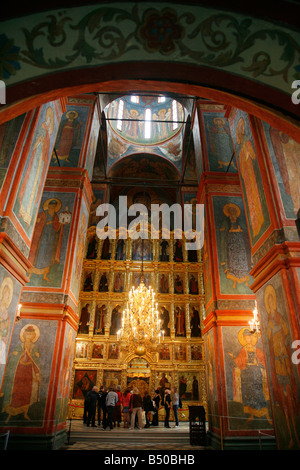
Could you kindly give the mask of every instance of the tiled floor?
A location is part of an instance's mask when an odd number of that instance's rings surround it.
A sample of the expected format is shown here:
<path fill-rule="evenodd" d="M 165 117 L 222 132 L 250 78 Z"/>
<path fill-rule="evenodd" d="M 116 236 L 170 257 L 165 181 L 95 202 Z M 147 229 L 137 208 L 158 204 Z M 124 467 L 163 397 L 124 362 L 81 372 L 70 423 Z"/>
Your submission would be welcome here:
<path fill-rule="evenodd" d="M 65 446 L 60 450 L 119 450 L 123 451 L 134 450 L 142 450 L 146 452 L 149 450 L 177 450 L 190 450 L 194 452 L 200 450 L 208 450 L 208 447 L 197 445 L 191 445 L 190 438 L 189 423 L 180 423 L 179 428 L 174 428 L 173 422 L 170 429 L 166 429 L 161 422 L 159 428 L 136 429 L 132 430 L 124 429 L 122 425 L 118 428 L 102 430 L 102 427 L 86 427 L 80 420 L 74 420 L 67 425 L 68 439 Z"/>

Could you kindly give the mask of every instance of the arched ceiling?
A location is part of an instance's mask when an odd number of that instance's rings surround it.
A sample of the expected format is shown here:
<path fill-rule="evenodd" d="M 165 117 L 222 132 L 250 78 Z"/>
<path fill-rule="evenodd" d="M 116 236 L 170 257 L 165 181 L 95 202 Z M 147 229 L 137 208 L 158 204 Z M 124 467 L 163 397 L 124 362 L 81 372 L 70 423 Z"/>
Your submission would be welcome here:
<path fill-rule="evenodd" d="M 299 76 L 299 48 L 300 40 L 297 22 L 299 7 L 296 2 L 281 1 L 270 7 L 254 2 L 239 3 L 235 1 L 223 2 L 190 2 L 186 4 L 178 2 L 117 3 L 91 2 L 87 5 L 67 0 L 62 10 L 58 2 L 44 3 L 37 8 L 18 9 L 17 17 L 9 7 L 3 15 L 1 43 L 5 53 L 2 57 L 2 76 L 7 87 L 7 105 L 0 108 L 0 122 L 7 120 L 44 102 L 78 93 L 114 91 L 119 94 L 123 91 L 153 90 L 174 92 L 176 82 L 176 92 L 211 99 L 241 108 L 266 120 L 277 127 L 282 124 L 297 134 L 300 109 L 291 102 L 291 82 Z M 155 40 L 156 27 L 161 20 L 165 20 L 163 34 Z"/>

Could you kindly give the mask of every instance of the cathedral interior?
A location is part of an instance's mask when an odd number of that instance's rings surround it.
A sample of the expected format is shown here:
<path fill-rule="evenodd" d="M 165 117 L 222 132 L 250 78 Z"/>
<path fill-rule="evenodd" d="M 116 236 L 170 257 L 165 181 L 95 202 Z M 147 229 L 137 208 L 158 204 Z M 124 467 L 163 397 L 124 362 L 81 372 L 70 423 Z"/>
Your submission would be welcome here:
<path fill-rule="evenodd" d="M 299 110 L 292 100 L 291 82 L 299 77 L 300 39 L 291 2 L 282 20 L 278 7 L 271 12 L 262 10 L 259 22 L 250 7 L 239 10 L 232 1 L 224 11 L 217 0 L 211 8 L 204 2 L 131 4 L 98 2 L 85 6 L 67 1 L 63 8 L 47 1 L 40 11 L 8 11 L 2 23 L 0 77 L 6 86 L 6 99 L 0 106 L 0 329 L 1 351 L 0 376 L 0 431 L 9 432 L 12 448 L 48 449 L 64 443 L 67 419 L 82 419 L 85 394 L 94 386 L 138 388 L 142 394 L 176 387 L 183 403 L 179 420 L 189 422 L 189 407 L 201 405 L 205 410 L 211 447 L 248 448 L 260 431 L 272 449 L 300 449 L 300 385 L 298 353 L 300 298 L 299 188 L 300 166 Z M 121 335 L 131 290 L 142 284 L 154 294 L 161 334 L 139 344 Z M 183 227 L 185 213 L 190 215 L 194 231 L 203 207 L 202 244 L 190 248 L 190 234 L 178 230 L 174 214 L 170 216 L 170 229 L 166 236 L 158 219 L 158 233 L 153 233 L 154 206 L 181 208 L 180 222 Z M 136 216 L 128 210 L 135 204 L 147 208 L 146 237 L 134 237 L 130 229 Z M 113 227 L 113 236 L 99 237 L 100 207 L 117 215 L 106 224 Z M 129 214 L 125 231 L 121 219 L 123 199 Z M 163 406 L 158 415 L 164 421 Z"/>

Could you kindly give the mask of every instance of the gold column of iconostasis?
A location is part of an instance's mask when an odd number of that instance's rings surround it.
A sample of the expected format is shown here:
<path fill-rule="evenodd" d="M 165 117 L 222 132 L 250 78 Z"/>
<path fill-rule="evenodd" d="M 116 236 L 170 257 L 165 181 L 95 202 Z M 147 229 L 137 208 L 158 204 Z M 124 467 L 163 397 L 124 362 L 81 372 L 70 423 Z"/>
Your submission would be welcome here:
<path fill-rule="evenodd" d="M 123 391 L 127 386 L 131 388 L 137 385 L 142 394 L 147 389 L 153 397 L 155 389 L 159 389 L 162 395 L 166 387 L 177 387 L 184 404 L 180 419 L 188 420 L 188 404 L 206 404 L 202 328 L 202 314 L 203 300 L 201 252 L 195 252 L 191 261 L 185 246 L 185 240 L 174 240 L 172 233 L 170 240 L 144 240 L 144 256 L 140 251 L 142 239 L 134 240 L 98 240 L 94 227 L 89 227 L 86 245 L 86 257 L 84 261 L 80 298 L 81 315 L 76 343 L 76 349 L 71 390 L 70 412 L 74 418 L 82 418 L 84 395 L 94 385 L 101 386 L 120 385 Z M 139 284 L 141 275 L 142 257 L 145 282 L 147 286 L 152 285 L 156 294 L 159 314 L 165 334 L 162 342 L 155 353 L 146 352 L 142 357 L 137 357 L 132 344 L 132 350 L 126 351 L 121 349 L 117 339 L 117 332 L 121 327 L 121 316 L 127 302 L 130 288 Z M 163 418 L 163 409 L 159 412 Z"/>
<path fill-rule="evenodd" d="M 11 313 L 11 337 L 8 343 L 7 357 L 1 392 L 1 428 L 9 427 L 12 433 L 18 433 L 25 442 L 29 435 L 37 435 L 36 446 L 46 438 L 49 443 L 55 434 L 56 442 L 64 437 L 70 379 L 70 371 L 73 359 L 74 345 L 78 321 L 78 297 L 85 238 L 92 196 L 90 181 L 90 166 L 95 155 L 94 137 L 99 129 L 99 113 L 94 99 L 79 96 L 59 102 L 50 103 L 24 117 L 21 135 L 24 139 L 17 143 L 11 162 L 16 165 L 17 170 L 10 182 L 10 191 L 15 191 L 14 198 L 10 192 L 6 205 L 7 233 L 26 259 L 26 264 L 20 254 L 18 270 L 26 269 L 26 284 L 14 281 L 16 290 L 10 299 L 15 311 Z M 29 351 L 28 367 L 22 366 L 25 351 Z M 15 158 L 17 150 L 21 154 L 19 166 Z M 18 227 L 19 238 L 13 230 Z M 7 176 L 13 173 L 9 166 Z M 14 322 L 17 310 L 19 320 Z M 6 189 L 6 179 L 1 189 Z"/>

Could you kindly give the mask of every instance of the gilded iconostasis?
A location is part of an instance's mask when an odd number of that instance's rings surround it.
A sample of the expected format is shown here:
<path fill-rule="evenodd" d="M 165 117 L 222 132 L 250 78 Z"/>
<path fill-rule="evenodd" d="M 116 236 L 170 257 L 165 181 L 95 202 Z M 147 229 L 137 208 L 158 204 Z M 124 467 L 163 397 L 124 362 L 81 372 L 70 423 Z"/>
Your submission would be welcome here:
<path fill-rule="evenodd" d="M 186 250 L 186 239 L 176 239 L 172 230 L 169 238 L 152 239 L 149 223 L 149 239 L 101 239 L 97 237 L 96 226 L 97 217 L 91 214 L 90 225 L 87 235 L 81 282 L 80 301 L 80 318 L 76 341 L 73 371 L 72 397 L 70 409 L 74 417 L 82 417 L 82 404 L 86 392 L 93 385 L 101 386 L 120 385 L 122 389 L 137 386 L 142 395 L 147 389 L 153 397 L 154 390 L 159 389 L 162 396 L 166 388 L 176 387 L 184 404 L 181 414 L 181 419 L 188 419 L 188 404 L 206 404 L 202 331 L 204 297 L 203 286 L 201 250 Z M 142 272 L 145 285 L 154 289 L 161 326 L 164 333 L 164 341 L 158 344 L 155 352 L 146 351 L 142 357 L 136 354 L 133 346 L 126 350 L 122 349 L 117 334 L 121 327 L 122 313 L 127 302 L 130 288 L 138 286 L 141 280 Z M 133 196 L 128 201 L 134 201 L 144 196 L 149 203 L 154 200 L 161 200 L 161 195 L 154 191 L 144 192 L 138 190 L 127 192 Z M 95 200 L 101 201 L 103 196 L 100 191 L 96 191 Z M 195 200 L 195 194 L 190 193 L 190 201 Z"/>

